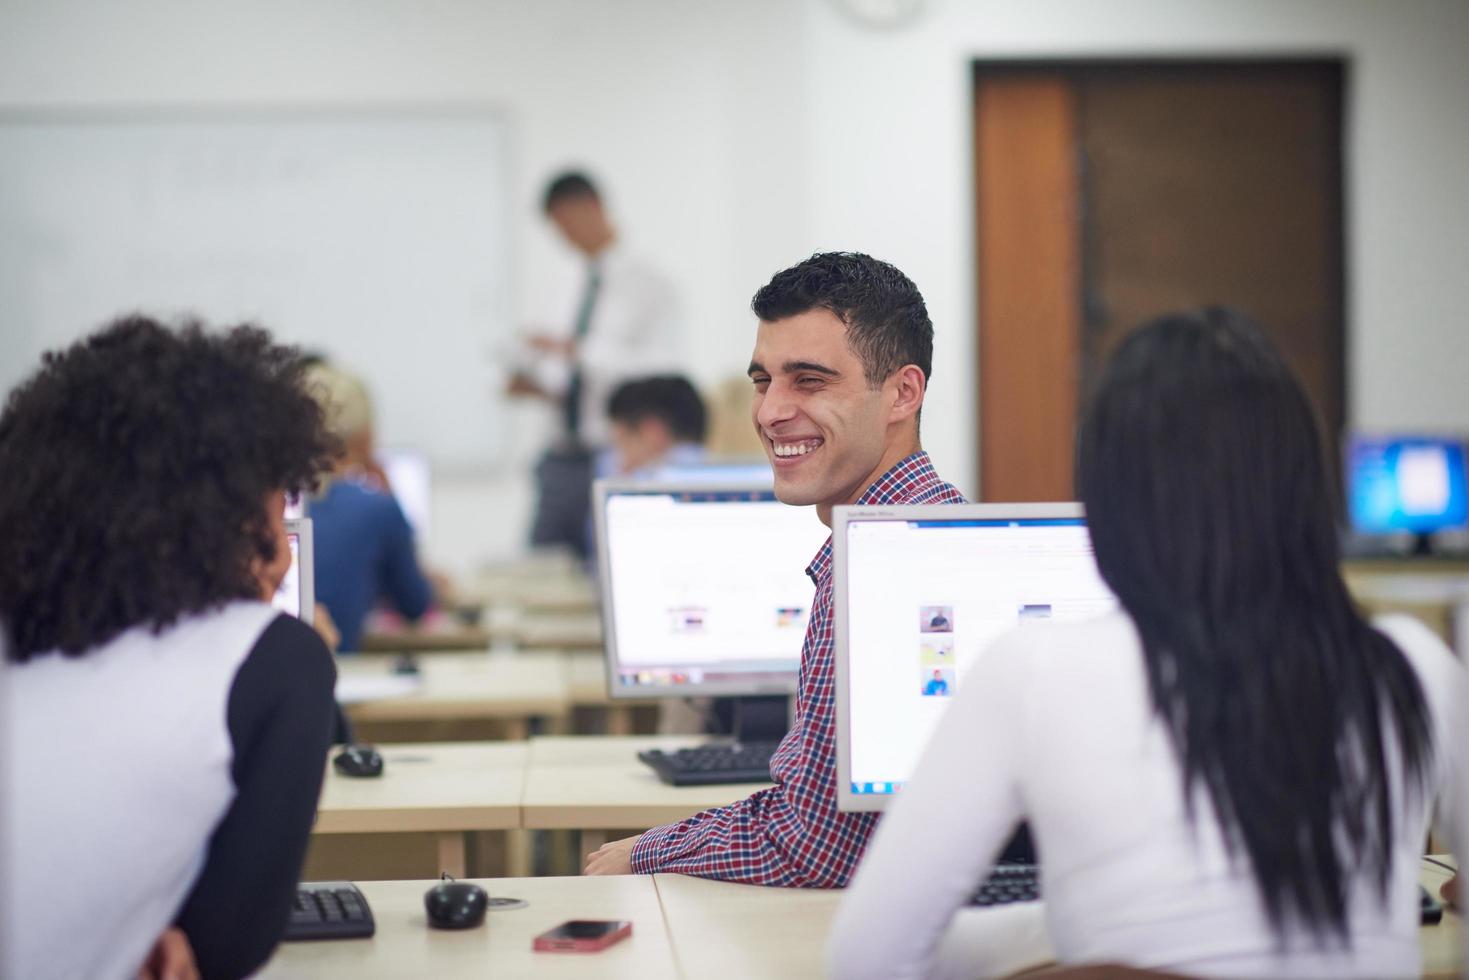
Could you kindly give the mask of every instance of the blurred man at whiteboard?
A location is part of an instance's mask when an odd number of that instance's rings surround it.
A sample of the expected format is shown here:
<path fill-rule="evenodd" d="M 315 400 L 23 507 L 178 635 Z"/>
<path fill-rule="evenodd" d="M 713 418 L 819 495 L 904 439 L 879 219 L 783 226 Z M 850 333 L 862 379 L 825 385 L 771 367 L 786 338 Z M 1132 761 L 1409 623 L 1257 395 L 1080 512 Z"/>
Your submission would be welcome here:
<path fill-rule="evenodd" d="M 510 377 L 508 394 L 548 399 L 559 409 L 562 435 L 537 464 L 537 510 L 531 533 L 532 545 L 565 545 L 585 556 L 585 531 L 591 480 L 597 473 L 597 456 L 608 446 L 610 429 L 606 409 L 610 393 L 626 380 L 678 368 L 680 341 L 675 290 L 664 276 L 621 246 L 596 187 L 585 174 L 569 171 L 550 180 L 543 197 L 543 211 L 568 244 L 586 258 L 582 281 L 569 291 L 571 302 L 564 327 L 527 337 L 527 362 Z"/>

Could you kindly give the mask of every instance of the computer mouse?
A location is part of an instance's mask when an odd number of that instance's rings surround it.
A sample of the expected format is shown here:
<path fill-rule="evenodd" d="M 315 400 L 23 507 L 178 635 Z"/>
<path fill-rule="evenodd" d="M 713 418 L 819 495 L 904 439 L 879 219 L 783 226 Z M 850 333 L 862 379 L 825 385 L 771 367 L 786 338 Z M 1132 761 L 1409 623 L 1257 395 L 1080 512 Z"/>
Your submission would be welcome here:
<path fill-rule="evenodd" d="M 439 883 L 425 893 L 424 902 L 429 924 L 433 927 L 444 929 L 468 929 L 479 925 L 483 922 L 488 904 L 488 893 L 481 887 L 470 883 L 457 881 Z"/>
<path fill-rule="evenodd" d="M 349 744 L 333 758 L 333 765 L 337 772 L 349 777 L 376 777 L 381 775 L 384 767 L 382 756 L 373 746 L 362 744 Z"/>

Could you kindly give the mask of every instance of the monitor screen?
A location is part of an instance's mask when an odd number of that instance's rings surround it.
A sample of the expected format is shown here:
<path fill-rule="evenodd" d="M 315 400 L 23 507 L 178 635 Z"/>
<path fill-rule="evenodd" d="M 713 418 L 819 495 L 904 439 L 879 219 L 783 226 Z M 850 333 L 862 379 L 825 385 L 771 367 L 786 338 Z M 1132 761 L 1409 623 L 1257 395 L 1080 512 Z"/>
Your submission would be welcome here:
<path fill-rule="evenodd" d="M 427 457 L 421 452 L 404 449 L 377 449 L 373 456 L 386 476 L 392 493 L 402 509 L 419 542 L 425 541 L 429 533 L 432 489 L 431 470 Z"/>
<path fill-rule="evenodd" d="M 779 503 L 768 486 L 714 487 L 704 483 L 668 484 L 598 481 L 596 488 L 597 543 L 610 694 L 615 697 L 770 694 L 793 692 L 814 587 L 804 571 L 829 534 L 810 507 L 798 508 Z"/>
<path fill-rule="evenodd" d="M 762 459 L 746 461 L 711 461 L 695 464 L 670 465 L 659 467 L 650 475 L 650 479 L 666 483 L 700 483 L 706 485 L 752 485 L 773 486 L 773 471 L 768 461 Z"/>
<path fill-rule="evenodd" d="M 314 621 L 315 604 L 311 521 L 307 519 L 293 519 L 285 521 L 286 534 L 291 554 L 291 564 L 273 596 L 272 605 L 278 610 L 310 623 Z"/>
<path fill-rule="evenodd" d="M 1366 534 L 1405 532 L 1428 534 L 1436 531 L 1462 528 L 1469 524 L 1469 495 L 1466 491 L 1465 443 L 1462 439 L 1435 437 L 1372 436 L 1358 434 L 1349 439 L 1346 460 L 1348 510 L 1353 529 Z"/>
<path fill-rule="evenodd" d="M 1116 609 L 1116 601 L 1099 575 L 1079 504 L 1011 504 L 837 508 L 833 529 L 838 696 L 838 803 L 843 810 L 878 810 L 907 782 L 926 742 L 954 695 L 964 686 L 967 669 L 995 638 L 1010 630 L 1049 621 L 1088 618 Z"/>

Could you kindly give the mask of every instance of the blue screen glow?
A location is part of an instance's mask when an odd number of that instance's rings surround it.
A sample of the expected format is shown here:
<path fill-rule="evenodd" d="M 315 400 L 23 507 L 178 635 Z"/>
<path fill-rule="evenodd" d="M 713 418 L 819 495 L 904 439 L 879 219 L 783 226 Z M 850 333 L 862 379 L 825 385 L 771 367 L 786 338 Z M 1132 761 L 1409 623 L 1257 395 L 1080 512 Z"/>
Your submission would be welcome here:
<path fill-rule="evenodd" d="M 1452 439 L 1355 437 L 1349 445 L 1346 465 L 1348 505 L 1351 522 L 1356 531 L 1372 534 L 1400 531 L 1423 533 L 1464 527 L 1469 521 L 1469 494 L 1466 489 L 1465 444 Z"/>

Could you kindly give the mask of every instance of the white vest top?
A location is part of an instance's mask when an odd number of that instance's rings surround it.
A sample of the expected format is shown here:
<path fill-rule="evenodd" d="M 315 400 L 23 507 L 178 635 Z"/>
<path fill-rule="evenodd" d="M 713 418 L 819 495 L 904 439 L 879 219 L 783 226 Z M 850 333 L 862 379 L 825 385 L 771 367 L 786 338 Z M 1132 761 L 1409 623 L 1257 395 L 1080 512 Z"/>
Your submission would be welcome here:
<path fill-rule="evenodd" d="M 8 737 L 0 748 L 0 775 L 8 820 L 0 829 L 4 874 L 0 887 L 8 920 L 0 963 L 3 977 L 109 978 L 134 976 L 155 940 L 172 921 L 203 867 L 210 836 L 234 799 L 233 750 L 226 717 L 231 688 L 239 668 L 277 612 L 264 603 L 243 601 L 180 622 L 157 637 L 141 626 L 78 658 L 50 653 L 9 669 Z"/>

